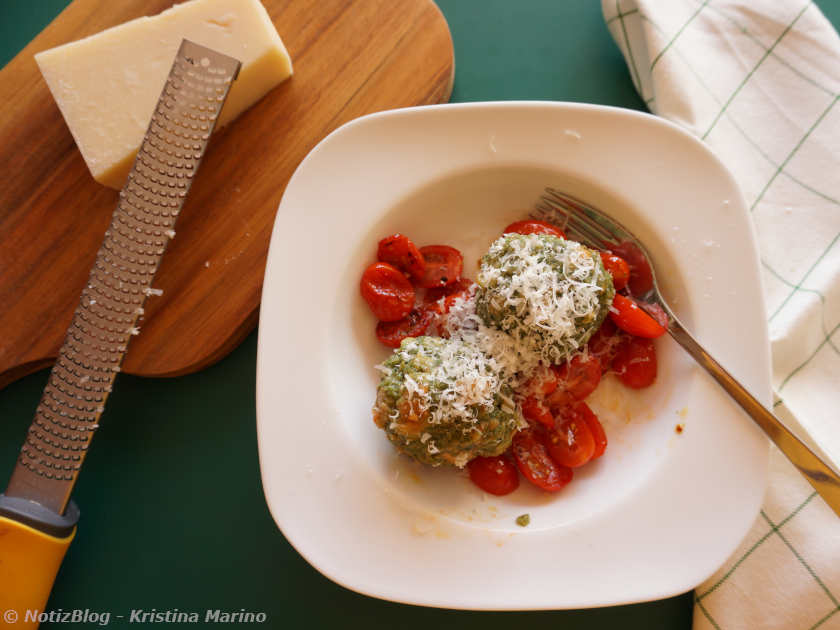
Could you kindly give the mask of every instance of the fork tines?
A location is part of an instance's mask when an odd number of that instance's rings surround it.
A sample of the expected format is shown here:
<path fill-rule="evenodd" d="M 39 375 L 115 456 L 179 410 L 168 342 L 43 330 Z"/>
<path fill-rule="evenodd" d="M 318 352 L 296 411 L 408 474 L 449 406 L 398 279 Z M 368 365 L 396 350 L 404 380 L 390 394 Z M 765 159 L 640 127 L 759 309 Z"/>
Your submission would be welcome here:
<path fill-rule="evenodd" d="M 598 249 L 607 249 L 618 240 L 619 235 L 613 232 L 600 221 L 600 213 L 577 198 L 552 188 L 546 188 L 544 193 L 535 207 L 534 218 L 557 225 L 571 237 L 591 247 Z"/>

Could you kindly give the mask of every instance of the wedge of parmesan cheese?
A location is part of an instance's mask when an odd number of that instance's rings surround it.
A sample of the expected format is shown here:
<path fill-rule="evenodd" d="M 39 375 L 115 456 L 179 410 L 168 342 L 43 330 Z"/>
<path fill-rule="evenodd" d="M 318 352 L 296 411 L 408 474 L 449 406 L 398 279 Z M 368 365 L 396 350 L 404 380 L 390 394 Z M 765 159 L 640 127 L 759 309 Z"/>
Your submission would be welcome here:
<path fill-rule="evenodd" d="M 233 84 L 217 124 L 217 129 L 233 119 L 292 74 L 291 60 L 266 10 L 258 0 L 193 0 L 174 6 L 153 17 L 141 17 L 84 39 L 38 53 L 35 59 L 93 177 L 102 184 L 117 189 L 122 187 L 144 135 L 182 39 L 187 39 L 238 59 L 242 64 L 238 78 Z"/>

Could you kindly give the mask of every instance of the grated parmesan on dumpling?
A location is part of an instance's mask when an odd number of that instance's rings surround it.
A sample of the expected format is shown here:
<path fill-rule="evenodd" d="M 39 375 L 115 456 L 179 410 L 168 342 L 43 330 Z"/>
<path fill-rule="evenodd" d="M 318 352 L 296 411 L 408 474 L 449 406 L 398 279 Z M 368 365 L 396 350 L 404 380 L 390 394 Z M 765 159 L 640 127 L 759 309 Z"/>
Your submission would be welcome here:
<path fill-rule="evenodd" d="M 490 364 L 500 377 L 514 389 L 519 385 L 521 380 L 535 369 L 541 361 L 541 354 L 514 337 L 494 327 L 487 326 L 476 311 L 476 285 L 472 285 L 463 296 L 454 300 L 447 313 L 440 318 L 438 325 L 441 332 L 451 339 L 458 340 L 472 345 L 481 350 L 488 358 Z"/>
<path fill-rule="evenodd" d="M 476 312 L 485 325 L 507 332 L 531 352 L 536 353 L 545 363 L 560 363 L 584 344 L 600 325 L 608 311 L 615 293 L 611 277 L 604 267 L 598 254 L 579 243 L 541 234 L 506 234 L 494 242 L 482 260 L 477 277 Z"/>
<path fill-rule="evenodd" d="M 513 435 L 521 420 L 511 389 L 499 373 L 495 361 L 474 345 L 461 340 L 422 336 L 406 339 L 378 369 L 383 373 L 374 407 L 374 420 L 385 432 L 398 449 L 425 463 L 436 465 L 446 462 L 461 467 L 476 455 L 499 455 L 509 446 Z"/>

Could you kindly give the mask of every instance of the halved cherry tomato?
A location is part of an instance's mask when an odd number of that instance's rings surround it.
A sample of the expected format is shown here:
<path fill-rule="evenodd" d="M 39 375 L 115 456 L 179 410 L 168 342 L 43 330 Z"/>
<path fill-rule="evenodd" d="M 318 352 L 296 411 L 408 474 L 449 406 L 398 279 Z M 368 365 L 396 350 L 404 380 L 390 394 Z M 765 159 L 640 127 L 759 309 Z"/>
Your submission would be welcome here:
<path fill-rule="evenodd" d="M 424 334 L 434 318 L 434 314 L 425 308 L 416 309 L 415 307 L 405 318 L 396 321 L 388 322 L 379 321 L 376 327 L 376 335 L 380 342 L 388 347 L 395 348 L 399 347 L 403 339 L 410 337 L 416 337 Z"/>
<path fill-rule="evenodd" d="M 657 359 L 655 347 L 653 340 L 635 337 L 628 337 L 619 347 L 612 363 L 612 368 L 623 383 L 629 387 L 639 389 L 649 386 L 655 381 L 657 373 Z"/>
<path fill-rule="evenodd" d="M 652 317 L 662 326 L 667 329 L 669 325 L 669 319 L 667 314 L 660 304 L 640 301 L 638 303 L 639 307 L 649 314 Z"/>
<path fill-rule="evenodd" d="M 413 242 L 404 235 L 396 233 L 379 241 L 377 252 L 377 259 L 381 262 L 389 263 L 416 278 L 422 276 L 425 270 L 425 262 L 419 250 Z"/>
<path fill-rule="evenodd" d="M 632 295 L 640 297 L 643 296 L 653 288 L 653 278 L 652 271 L 646 257 L 640 248 L 630 241 L 626 241 L 611 246 L 612 252 L 623 258 L 628 265 L 630 272 L 628 283 L 628 288 Z"/>
<path fill-rule="evenodd" d="M 523 220 L 512 223 L 503 230 L 503 234 L 516 233 L 525 235 L 530 234 L 545 234 L 555 236 L 562 239 L 566 238 L 564 232 L 555 226 L 546 222 L 535 220 Z"/>
<path fill-rule="evenodd" d="M 618 345 L 621 341 L 621 334 L 611 319 L 607 318 L 589 340 L 588 345 L 588 352 L 598 358 L 601 365 L 602 373 L 608 370 Z"/>
<path fill-rule="evenodd" d="M 607 444 L 607 437 L 603 427 L 597 416 L 586 403 L 581 401 L 566 409 L 573 408 L 576 416 L 584 420 L 588 426 L 593 438 L 595 446 L 591 460 L 596 459 L 604 454 Z M 558 415 L 558 419 L 564 417 L 563 412 Z"/>
<path fill-rule="evenodd" d="M 533 396 L 529 396 L 522 400 L 521 407 L 523 415 L 526 419 L 534 421 L 549 427 L 554 427 L 554 417 L 549 409 L 542 400 Z"/>
<path fill-rule="evenodd" d="M 630 269 L 626 261 L 622 258 L 609 252 L 602 251 L 600 254 L 604 267 L 612 277 L 614 286 L 617 291 L 626 288 L 630 275 Z"/>
<path fill-rule="evenodd" d="M 441 287 L 427 289 L 423 300 L 425 304 L 433 305 L 437 305 L 442 298 L 446 298 L 442 308 L 437 309 L 443 313 L 447 312 L 457 298 L 465 295 L 473 283 L 470 279 L 462 277 L 454 283 Z"/>
<path fill-rule="evenodd" d="M 360 284 L 361 294 L 377 318 L 382 321 L 397 321 L 409 314 L 413 307 L 415 298 L 415 292 L 414 288 L 404 274 L 395 267 L 387 263 L 377 262 L 369 266 L 363 273 Z"/>
<path fill-rule="evenodd" d="M 443 245 L 422 246 L 419 250 L 425 262 L 425 269 L 423 274 L 415 279 L 417 286 L 425 288 L 442 287 L 457 282 L 460 278 L 463 266 L 463 256 L 457 249 Z"/>
<path fill-rule="evenodd" d="M 544 440 L 536 431 L 525 429 L 515 433 L 511 449 L 517 467 L 526 479 L 541 489 L 552 492 L 560 490 L 572 480 L 573 473 L 571 468 L 556 463 L 548 454 Z"/>
<path fill-rule="evenodd" d="M 492 457 L 477 457 L 468 462 L 467 467 L 470 479 L 473 483 L 486 492 L 499 496 L 509 494 L 519 487 L 519 478 L 516 467 L 511 460 L 503 456 L 494 456 Z"/>
<path fill-rule="evenodd" d="M 556 371 L 550 367 L 539 365 L 533 372 L 532 376 L 527 380 L 523 386 L 522 392 L 527 395 L 545 396 L 550 394 L 556 390 L 558 385 L 558 379 Z"/>
<path fill-rule="evenodd" d="M 595 449 L 592 456 L 592 460 L 599 458 L 604 453 L 607 446 L 607 437 L 603 427 L 600 421 L 596 415 L 585 403 L 581 402 L 582 410 L 582 416 L 588 425 L 593 437 L 595 444 Z"/>
<path fill-rule="evenodd" d="M 559 366 L 552 366 L 557 375 L 558 387 L 547 399 L 549 406 L 553 411 L 570 403 L 582 400 L 596 389 L 600 381 L 602 373 L 601 364 L 597 356 L 586 353 L 580 353 L 575 355 L 567 362 Z"/>
<path fill-rule="evenodd" d="M 618 327 L 634 336 L 651 339 L 659 337 L 665 334 L 666 328 L 659 324 L 654 318 L 649 315 L 632 299 L 620 294 L 616 294 L 613 300 L 609 315 L 612 320 Z"/>
<path fill-rule="evenodd" d="M 588 406 L 581 402 L 561 408 L 556 418 L 556 428 L 548 431 L 546 439 L 546 447 L 550 456 L 559 464 L 573 468 L 581 466 L 589 461 L 593 457 L 596 447 L 594 437 L 585 416 L 584 406 L 588 411 Z"/>

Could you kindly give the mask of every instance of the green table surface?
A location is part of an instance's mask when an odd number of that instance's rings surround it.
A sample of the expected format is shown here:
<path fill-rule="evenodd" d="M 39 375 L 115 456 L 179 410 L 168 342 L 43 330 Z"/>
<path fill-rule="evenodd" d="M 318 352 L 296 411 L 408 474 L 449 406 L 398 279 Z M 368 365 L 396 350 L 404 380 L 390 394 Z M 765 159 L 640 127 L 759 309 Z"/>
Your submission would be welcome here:
<path fill-rule="evenodd" d="M 200 373 L 174 379 L 156 380 L 120 375 L 73 496 L 83 512 L 79 529 L 57 578 L 48 609 L 110 611 L 112 625 L 128 625 L 115 617 L 136 609 L 196 611 L 214 610 L 264 612 L 270 627 L 452 628 L 489 630 L 515 627 L 687 629 L 692 625 L 692 593 L 666 600 L 593 610 L 489 613 L 441 610 L 395 604 L 359 595 L 330 582 L 300 557 L 279 532 L 265 505 L 259 472 L 255 424 L 255 372 L 257 335 L 255 331 L 227 358 Z M 531 99 L 589 102 L 643 110 L 621 55 L 608 34 L 597 0 L 438 0 L 454 39 L 456 72 L 452 102 Z M 44 370 L 0 390 L 0 481 L 9 477 L 48 374 Z M 0 3 L 0 66 L 6 63 L 66 5 L 68 0 L 5 0 Z M 818 4 L 836 27 L 840 22 L 840 1 L 820 0 Z"/>

